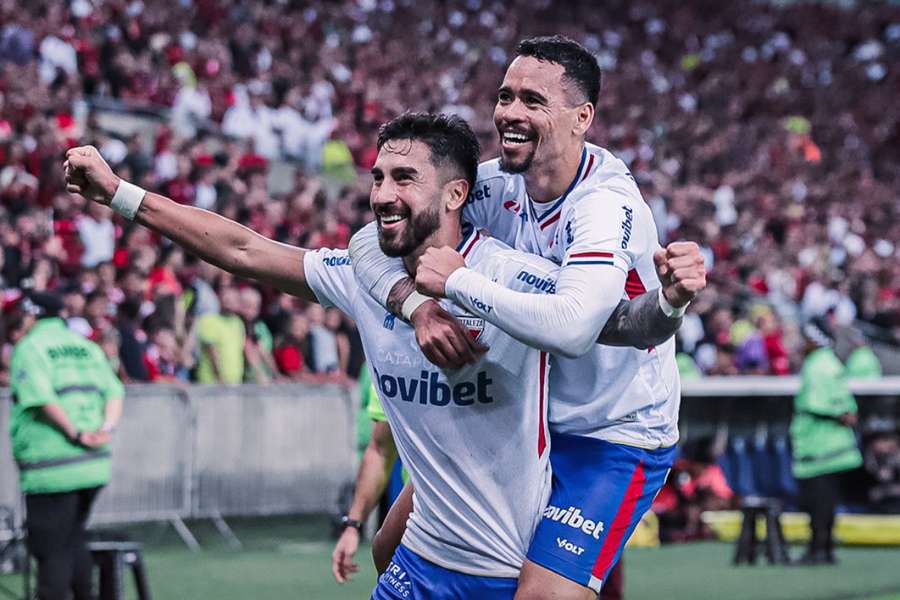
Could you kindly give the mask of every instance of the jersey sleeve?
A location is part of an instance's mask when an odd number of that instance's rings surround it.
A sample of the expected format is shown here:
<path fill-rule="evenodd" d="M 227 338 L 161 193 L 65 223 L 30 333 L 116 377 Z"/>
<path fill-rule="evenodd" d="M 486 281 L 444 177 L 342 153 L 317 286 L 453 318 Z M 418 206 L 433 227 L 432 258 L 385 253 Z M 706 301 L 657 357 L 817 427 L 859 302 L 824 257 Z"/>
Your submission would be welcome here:
<path fill-rule="evenodd" d="M 401 280 L 409 276 L 401 259 L 387 256 L 382 252 L 378 240 L 376 222 L 371 222 L 355 234 L 351 239 L 349 246 L 349 251 L 353 269 L 359 286 L 381 305 L 387 309 L 389 294 L 394 285 Z"/>
<path fill-rule="evenodd" d="M 57 402 L 58 398 L 50 376 L 51 371 L 47 358 L 34 347 L 26 342 L 16 347 L 11 360 L 10 371 L 10 387 L 16 402 L 23 408 L 33 408 Z"/>
<path fill-rule="evenodd" d="M 474 314 L 483 318 L 523 343 L 564 357 L 577 357 L 589 351 L 622 297 L 625 283 L 625 273 L 619 269 L 607 267 L 598 271 L 591 265 L 570 265 L 559 270 L 554 294 L 533 294 L 497 277 L 490 277 L 474 269 L 461 268 L 452 273 L 446 283 L 447 296 Z"/>
<path fill-rule="evenodd" d="M 510 246 L 514 246 L 518 205 L 515 192 L 514 188 L 515 182 L 501 174 L 497 166 L 487 163 L 479 167 L 478 177 L 463 209 L 463 219 L 478 229 L 485 229 L 495 238 Z"/>
<path fill-rule="evenodd" d="M 318 250 L 306 252 L 304 256 L 304 271 L 307 284 L 314 293 L 320 304 L 326 307 L 336 307 L 353 318 L 354 314 L 352 302 L 359 288 L 354 276 L 351 259 L 348 250 L 339 250 L 324 248 Z"/>
<path fill-rule="evenodd" d="M 655 233 L 655 227 L 649 227 L 646 221 L 652 218 L 645 204 L 625 187 L 608 186 L 591 192 L 574 202 L 564 217 L 561 237 L 566 246 L 563 266 L 576 265 L 593 267 L 598 270 L 612 266 L 626 274 L 635 267 L 641 255 L 657 245 L 657 239 L 650 240 L 647 231 L 651 228 Z"/>

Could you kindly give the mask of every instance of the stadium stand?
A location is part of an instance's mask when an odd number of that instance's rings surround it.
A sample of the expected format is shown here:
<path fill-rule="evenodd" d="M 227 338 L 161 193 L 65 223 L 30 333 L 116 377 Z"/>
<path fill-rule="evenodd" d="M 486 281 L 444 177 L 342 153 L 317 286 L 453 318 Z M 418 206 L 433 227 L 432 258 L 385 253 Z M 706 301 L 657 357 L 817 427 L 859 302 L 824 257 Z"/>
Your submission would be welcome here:
<path fill-rule="evenodd" d="M 887 370 L 900 369 L 896 342 L 900 313 L 900 276 L 898 216 L 900 108 L 890 99 L 899 79 L 900 17 L 895 6 L 848 12 L 834 5 L 652 2 L 566 3 L 413 2 L 409 0 L 346 2 L 277 3 L 224 1 L 105 3 L 0 4 L 0 234 L 4 306 L 11 309 L 23 287 L 66 289 L 72 324 L 103 343 L 131 381 L 189 378 L 197 352 L 190 350 L 192 323 L 200 314 L 218 311 L 216 291 L 229 278 L 176 256 L 160 241 L 62 192 L 59 161 L 66 146 L 92 141 L 119 170 L 149 189 L 238 218 L 267 235 L 304 246 L 345 245 L 351 233 L 369 218 L 364 171 L 374 159 L 374 132 L 381 121 L 407 108 L 454 111 L 472 120 L 490 154 L 495 148 L 489 108 L 513 43 L 524 34 L 559 32 L 578 38 L 595 52 L 607 74 L 593 138 L 628 161 L 657 217 L 662 240 L 687 237 L 702 243 L 710 272 L 710 288 L 692 308 L 680 345 L 702 374 L 787 374 L 800 366 L 798 322 L 829 312 L 840 326 L 863 327 Z M 313 379 L 345 380 L 359 369 L 358 343 L 350 343 L 340 373 L 314 373 L 310 339 L 293 340 L 285 325 L 307 308 L 263 289 L 263 320 L 271 333 L 262 353 L 290 344 L 299 347 L 303 365 L 291 365 Z M 324 325 L 353 341 L 352 324 L 336 315 Z M 7 349 L 16 326 L 4 309 Z"/>

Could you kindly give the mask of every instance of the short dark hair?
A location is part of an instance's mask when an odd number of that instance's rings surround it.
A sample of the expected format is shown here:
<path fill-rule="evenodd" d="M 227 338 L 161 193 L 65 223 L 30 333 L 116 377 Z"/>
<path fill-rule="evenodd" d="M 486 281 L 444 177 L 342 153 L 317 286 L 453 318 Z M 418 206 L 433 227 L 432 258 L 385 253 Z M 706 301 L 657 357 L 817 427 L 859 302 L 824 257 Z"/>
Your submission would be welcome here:
<path fill-rule="evenodd" d="M 599 97 L 602 73 L 596 59 L 584 46 L 569 38 L 559 35 L 530 38 L 520 41 L 515 52 L 519 56 L 529 56 L 541 61 L 551 62 L 562 66 L 564 70 L 564 78 L 575 84 L 589 102 L 596 107 Z"/>
<path fill-rule="evenodd" d="M 431 163 L 437 167 L 443 166 L 448 161 L 452 162 L 462 173 L 469 184 L 470 191 L 474 186 L 480 155 L 480 145 L 477 138 L 468 123 L 463 119 L 455 115 L 414 112 L 407 112 L 382 125 L 378 134 L 377 147 L 379 151 L 386 142 L 393 140 L 406 139 L 420 141 L 429 147 Z"/>

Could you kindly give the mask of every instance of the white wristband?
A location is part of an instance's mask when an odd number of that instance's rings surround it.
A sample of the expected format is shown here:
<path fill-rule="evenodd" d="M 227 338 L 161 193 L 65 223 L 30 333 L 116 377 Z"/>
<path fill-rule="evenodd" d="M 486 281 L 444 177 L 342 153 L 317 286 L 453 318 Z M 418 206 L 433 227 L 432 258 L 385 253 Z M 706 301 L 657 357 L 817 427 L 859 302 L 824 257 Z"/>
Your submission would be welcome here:
<path fill-rule="evenodd" d="M 401 312 L 402 316 L 407 322 L 411 322 L 411 316 L 415 310 L 427 301 L 433 299 L 414 290 L 404 301 L 401 308 Z"/>
<path fill-rule="evenodd" d="M 110 207 L 116 212 L 129 220 L 133 220 L 140 207 L 146 192 L 141 188 L 124 180 L 120 180 L 115 193 L 110 203 Z"/>
<path fill-rule="evenodd" d="M 671 305 L 665 297 L 662 286 L 658 290 L 659 305 L 664 314 L 669 318 L 679 318 L 683 316 L 690 303 L 689 303 L 682 307 L 676 308 Z"/>

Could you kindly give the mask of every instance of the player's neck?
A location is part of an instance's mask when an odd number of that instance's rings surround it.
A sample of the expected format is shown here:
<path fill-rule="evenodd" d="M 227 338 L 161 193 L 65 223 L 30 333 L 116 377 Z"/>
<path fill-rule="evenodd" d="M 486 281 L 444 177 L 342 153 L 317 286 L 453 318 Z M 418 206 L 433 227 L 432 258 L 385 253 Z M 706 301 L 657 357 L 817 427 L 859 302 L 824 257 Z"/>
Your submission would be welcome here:
<path fill-rule="evenodd" d="M 524 175 L 527 193 L 534 202 L 539 203 L 552 202 L 564 194 L 576 176 L 581 162 L 582 152 L 584 144 L 573 145 L 566 153 L 552 159 L 538 168 L 529 169 Z"/>
<path fill-rule="evenodd" d="M 453 222 L 445 222 L 417 248 L 411 253 L 402 259 L 409 274 L 415 278 L 418 260 L 425 252 L 428 248 L 433 247 L 440 248 L 444 246 L 449 246 L 456 249 L 462 241 L 462 228 L 458 218 Z"/>

